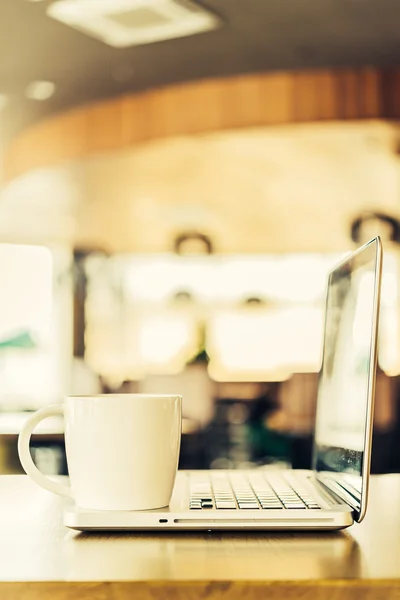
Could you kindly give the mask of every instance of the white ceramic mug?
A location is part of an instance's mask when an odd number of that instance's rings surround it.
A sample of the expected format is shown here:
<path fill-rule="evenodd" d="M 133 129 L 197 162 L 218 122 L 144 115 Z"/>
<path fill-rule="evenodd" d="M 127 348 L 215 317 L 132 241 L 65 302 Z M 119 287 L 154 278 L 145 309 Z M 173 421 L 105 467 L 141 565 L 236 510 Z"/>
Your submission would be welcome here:
<path fill-rule="evenodd" d="M 18 450 L 21 463 L 28 476 L 39 485 L 52 492 L 72 498 L 79 507 L 97 510 L 142 510 L 166 507 L 170 501 L 178 465 L 181 434 L 182 397 L 177 395 L 128 394 L 67 397 L 63 405 L 54 405 L 38 410 L 25 424 L 18 439 Z M 64 414 L 66 455 L 70 479 L 70 486 L 49 479 L 38 470 L 31 457 L 29 448 L 30 438 L 37 424 L 46 417 Z"/>

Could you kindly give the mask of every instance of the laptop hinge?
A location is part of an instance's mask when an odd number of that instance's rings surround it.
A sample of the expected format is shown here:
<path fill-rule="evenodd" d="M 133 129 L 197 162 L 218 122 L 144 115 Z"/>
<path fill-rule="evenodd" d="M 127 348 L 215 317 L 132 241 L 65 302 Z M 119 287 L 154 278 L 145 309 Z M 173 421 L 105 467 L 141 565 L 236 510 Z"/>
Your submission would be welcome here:
<path fill-rule="evenodd" d="M 339 499 L 343 501 L 348 505 L 354 510 L 358 512 L 361 506 L 360 500 L 355 497 L 354 492 L 350 491 L 349 487 L 346 486 L 346 482 L 339 480 L 332 475 L 334 474 L 325 475 L 321 473 L 316 473 L 316 477 L 321 484 L 331 492 L 333 492 Z"/>

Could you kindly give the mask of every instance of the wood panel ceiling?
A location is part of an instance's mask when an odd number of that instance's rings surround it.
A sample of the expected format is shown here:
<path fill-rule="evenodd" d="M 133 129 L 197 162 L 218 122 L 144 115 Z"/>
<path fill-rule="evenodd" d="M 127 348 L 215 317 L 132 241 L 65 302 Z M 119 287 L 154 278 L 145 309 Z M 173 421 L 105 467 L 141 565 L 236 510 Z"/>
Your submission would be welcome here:
<path fill-rule="evenodd" d="M 94 102 L 46 119 L 26 129 L 14 138 L 7 149 L 4 160 L 4 180 L 12 179 L 27 171 L 114 150 L 132 147 L 151 140 L 182 135 L 195 135 L 206 132 L 269 125 L 322 121 L 345 121 L 351 119 L 398 119 L 400 115 L 400 70 L 381 71 L 375 68 L 305 71 L 255 74 L 212 79 L 176 85 L 140 93 L 127 94 L 114 99 Z"/>
<path fill-rule="evenodd" d="M 398 64 L 400 55 L 400 37 L 398 31 L 400 16 L 400 3 L 396 0 L 302 0 L 298 3 L 279 0 L 198 0 L 199 4 L 209 7 L 222 17 L 224 25 L 220 30 L 185 38 L 122 50 L 109 47 L 46 16 L 46 8 L 51 0 L 32 2 L 25 0 L 0 0 L 0 92 L 9 98 L 8 106 L 2 111 L 2 135 L 8 138 L 28 124 L 55 112 L 101 98 L 115 96 L 126 92 L 143 90 L 178 82 L 243 73 L 288 69 L 376 65 L 385 67 Z M 24 89 L 32 80 L 51 80 L 56 84 L 56 94 L 45 103 L 24 98 Z"/>

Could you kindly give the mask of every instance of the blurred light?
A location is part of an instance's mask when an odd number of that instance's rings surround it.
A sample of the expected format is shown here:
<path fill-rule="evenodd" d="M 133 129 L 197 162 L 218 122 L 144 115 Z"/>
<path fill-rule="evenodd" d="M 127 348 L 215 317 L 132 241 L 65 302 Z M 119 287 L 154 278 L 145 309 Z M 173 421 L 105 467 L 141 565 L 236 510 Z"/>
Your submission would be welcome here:
<path fill-rule="evenodd" d="M 165 373 L 173 373 L 178 372 L 183 369 L 188 357 L 188 353 L 193 347 L 195 340 L 195 332 L 192 321 L 187 315 L 172 314 L 153 315 L 146 317 L 142 317 L 139 324 L 138 335 L 139 362 L 145 372 L 150 372 L 155 369 L 158 374 Z"/>
<path fill-rule="evenodd" d="M 383 306 L 393 306 L 397 303 L 398 297 L 398 265 L 396 256 L 392 253 L 386 251 L 384 257 L 382 279 L 381 302 Z"/>
<path fill-rule="evenodd" d="M 214 361 L 209 363 L 208 370 L 209 377 L 215 382 L 222 383 L 230 382 L 239 383 L 245 383 L 250 382 L 254 383 L 259 382 L 282 382 L 290 378 L 290 374 L 285 370 L 280 371 L 276 369 L 272 371 L 265 371 L 258 373 L 254 371 L 250 372 L 244 371 L 233 371 L 221 364 Z"/>
<path fill-rule="evenodd" d="M 379 353 L 378 357 L 379 365 L 386 374 L 390 376 L 395 376 L 400 374 L 400 336 L 399 291 L 398 283 L 399 271 L 399 266 L 397 258 L 393 253 L 386 252 L 384 256 L 383 267 L 382 285 L 380 318 L 379 329 Z"/>
<path fill-rule="evenodd" d="M 277 340 L 277 347 L 281 357 L 281 363 L 292 373 L 309 373 L 318 372 L 321 364 L 324 320 L 324 311 L 322 307 L 304 306 L 299 305 L 287 308 L 283 308 L 280 312 L 280 334 Z"/>
<path fill-rule="evenodd" d="M 141 302 L 164 302 L 183 289 L 199 300 L 211 300 L 218 292 L 218 288 L 221 284 L 219 275 L 209 258 L 199 257 L 182 258 L 174 255 L 160 255 L 156 257 L 139 257 L 128 260 L 125 266 L 128 292 L 132 299 Z"/>
<path fill-rule="evenodd" d="M 261 314 L 254 314 L 250 311 L 229 311 L 217 313 L 212 321 L 210 328 L 210 345 L 209 353 L 212 361 L 215 357 L 221 365 L 227 370 L 253 373 L 266 372 L 279 368 L 280 362 L 274 350 L 274 345 L 270 340 L 276 340 L 280 328 L 274 313 L 269 314 L 265 311 Z"/>
<path fill-rule="evenodd" d="M 51 17 L 96 38 L 113 47 L 127 47 L 196 34 L 214 29 L 220 25 L 220 20 L 211 12 L 191 0 L 58 0 L 51 3 L 47 10 L 47 14 Z"/>
<path fill-rule="evenodd" d="M 127 345 L 124 351 L 130 369 L 139 369 L 141 373 L 178 373 L 197 351 L 198 333 L 195 324 L 206 318 L 206 349 L 210 359 L 208 370 L 211 378 L 217 381 L 283 381 L 293 373 L 314 373 L 319 371 L 321 360 L 325 290 L 328 273 L 343 255 L 238 255 L 188 256 L 184 257 L 173 254 L 116 256 L 111 261 L 124 283 L 128 304 L 132 309 L 132 328 L 124 338 Z M 386 275 L 385 298 L 391 303 L 396 296 L 396 281 L 393 274 Z M 260 305 L 243 305 L 243 299 L 257 297 L 266 301 Z M 180 291 L 193 300 L 189 303 L 172 301 Z M 354 326 L 361 335 L 358 321 Z"/>
<path fill-rule="evenodd" d="M 271 289 L 271 296 L 275 301 L 279 301 L 293 303 L 311 303 L 319 301 L 323 299 L 325 295 L 328 271 L 341 260 L 342 255 L 293 255 L 282 258 L 279 264 L 279 275 L 274 282 L 273 289 Z"/>
<path fill-rule="evenodd" d="M 0 244 L 0 280 L 1 284 L 0 305 L 0 338 L 4 339 L 10 337 L 18 332 L 47 331 L 50 325 L 53 295 L 52 288 L 52 255 L 46 247 L 5 244 Z"/>
<path fill-rule="evenodd" d="M 338 255 L 304 255 L 266 256 L 238 257 L 232 257 L 227 260 L 222 278 L 223 282 L 224 292 L 235 295 L 255 293 L 260 296 L 275 302 L 296 303 L 315 302 L 324 298 L 327 274 L 330 269 L 339 259 Z"/>
<path fill-rule="evenodd" d="M 293 372 L 315 372 L 319 371 L 321 352 L 323 320 L 322 309 L 304 307 L 284 309 L 243 309 L 235 311 L 218 311 L 210 321 L 207 348 L 210 358 L 210 375 L 217 380 L 270 381 L 280 381 L 286 379 Z"/>
<path fill-rule="evenodd" d="M 387 272 L 383 274 L 382 283 L 382 300 L 385 305 L 391 306 L 396 303 L 398 296 L 398 286 L 396 274 L 394 273 Z"/>
<path fill-rule="evenodd" d="M 2 410 L 26 407 L 27 402 L 31 405 L 39 402 L 43 404 L 50 400 L 58 382 L 57 371 L 55 367 L 55 353 L 51 351 L 53 316 L 53 261 L 51 253 L 47 248 L 24 245 L 0 244 L 0 282 L 1 286 L 0 303 L 1 380 L 0 403 Z"/>
<path fill-rule="evenodd" d="M 183 288 L 199 301 L 208 303 L 225 302 L 234 303 L 253 296 L 279 303 L 313 303 L 324 299 L 327 275 L 330 269 L 339 261 L 340 255 L 260 256 L 262 255 L 221 257 L 197 256 L 182 257 L 170 254 L 148 257 L 142 256 L 126 258 L 124 264 L 129 295 L 134 300 L 141 302 L 163 302 Z"/>
<path fill-rule="evenodd" d="M 26 87 L 25 92 L 25 96 L 29 99 L 37 101 L 45 101 L 52 97 L 55 92 L 56 86 L 53 82 L 49 81 L 33 81 Z"/>

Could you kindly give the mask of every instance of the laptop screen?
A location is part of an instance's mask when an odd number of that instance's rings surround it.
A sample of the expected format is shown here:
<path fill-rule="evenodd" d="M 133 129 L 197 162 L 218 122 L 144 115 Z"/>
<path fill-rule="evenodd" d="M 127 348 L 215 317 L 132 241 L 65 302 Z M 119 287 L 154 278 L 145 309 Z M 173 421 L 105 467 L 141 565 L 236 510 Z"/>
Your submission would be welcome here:
<path fill-rule="evenodd" d="M 381 250 L 379 238 L 375 238 L 350 257 L 330 274 L 328 282 L 322 367 L 319 378 L 314 450 L 314 467 L 320 479 L 351 505 L 359 515 L 363 512 L 362 497 L 366 484 L 365 478 L 369 472 L 374 385 L 376 362 L 376 343 L 381 267 Z"/>

